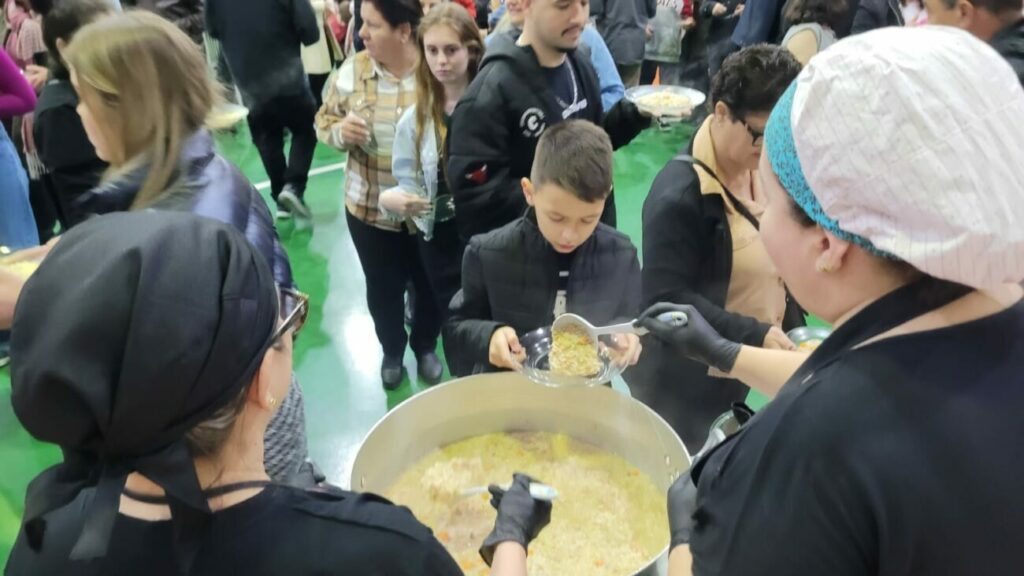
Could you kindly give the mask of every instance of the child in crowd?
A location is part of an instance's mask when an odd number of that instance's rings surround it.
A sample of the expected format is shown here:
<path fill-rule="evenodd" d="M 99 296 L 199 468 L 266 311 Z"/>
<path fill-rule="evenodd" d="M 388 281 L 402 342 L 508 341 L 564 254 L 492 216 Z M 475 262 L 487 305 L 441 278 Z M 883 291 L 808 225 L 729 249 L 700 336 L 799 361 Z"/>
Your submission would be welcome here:
<path fill-rule="evenodd" d="M 570 311 L 599 326 L 629 320 L 638 314 L 640 299 L 640 269 L 636 249 L 627 236 L 599 222 L 612 186 L 612 147 L 606 132 L 587 121 L 566 121 L 548 128 L 539 140 L 530 179 L 522 179 L 522 189 L 530 207 L 524 216 L 500 229 L 472 238 L 464 256 L 461 291 L 454 297 L 445 330 L 446 350 L 458 352 L 449 356 L 450 370 L 456 376 L 518 367 L 525 357 L 518 335 L 551 325 L 555 317 Z M 624 364 L 636 364 L 640 351 L 639 338 L 630 335 L 617 338 L 613 343 L 615 356 Z"/>

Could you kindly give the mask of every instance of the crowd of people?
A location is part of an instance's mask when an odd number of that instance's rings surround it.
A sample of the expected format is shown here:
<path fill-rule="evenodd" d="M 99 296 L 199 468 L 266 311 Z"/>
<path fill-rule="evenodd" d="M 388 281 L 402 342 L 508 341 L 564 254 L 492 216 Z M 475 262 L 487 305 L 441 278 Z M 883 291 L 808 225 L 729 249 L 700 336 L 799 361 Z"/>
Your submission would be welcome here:
<path fill-rule="evenodd" d="M 460 569 L 433 535 L 404 508 L 332 486 L 307 457 L 302 388 L 291 365 L 294 341 L 311 308 L 275 230 L 275 219 L 293 218 L 302 230 L 317 219 L 304 197 L 317 141 L 345 152 L 344 219 L 365 277 L 367 303 L 382 352 L 381 383 L 393 391 L 404 379 L 403 355 L 411 347 L 420 377 L 435 385 L 444 373 L 438 342 L 454 377 L 520 368 L 526 355 L 519 337 L 571 312 L 597 325 L 636 321 L 648 334 L 616 336 L 607 343 L 634 396 L 666 419 L 696 459 L 668 492 L 672 574 L 972 574 L 1020 572 L 1024 424 L 1016 414 L 1024 388 L 1024 4 L 1019 0 L 787 0 L 508 0 L 503 4 L 401 0 L 183 0 L 135 3 L 112 0 L 4 0 L 5 50 L 0 53 L 0 262 L 41 262 L 27 281 L 0 265 L 0 328 L 10 345 L 13 411 L 33 437 L 61 446 L 65 459 L 33 480 L 6 574 L 321 574 L 460 574 Z M 652 81 L 707 91 L 707 103 L 690 118 L 696 132 L 657 174 L 642 207 L 642 252 L 617 227 L 612 154 L 664 119 L 626 95 L 628 88 Z M 549 522 L 553 505 L 530 497 L 530 477 L 518 473 L 509 488 L 491 487 L 497 520 L 480 548 L 494 575 L 526 575 L 528 545 Z M 250 134 L 269 177 L 272 203 L 220 152 L 210 129 L 233 111 L 232 99 L 246 107 Z M 788 335 L 811 314 L 835 328 L 815 353 L 798 350 Z M 719 444 L 706 444 L 712 422 L 731 410 L 744 424 Z M 754 416 L 741 405 L 752 387 L 774 400 Z M 685 325 L 660 321 L 666 311 L 686 314 Z"/>

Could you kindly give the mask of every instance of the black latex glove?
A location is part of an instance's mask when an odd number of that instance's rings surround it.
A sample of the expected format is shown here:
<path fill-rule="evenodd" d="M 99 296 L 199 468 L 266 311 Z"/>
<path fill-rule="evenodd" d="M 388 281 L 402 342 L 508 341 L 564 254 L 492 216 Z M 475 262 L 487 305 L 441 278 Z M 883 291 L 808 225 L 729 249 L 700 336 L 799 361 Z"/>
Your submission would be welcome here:
<path fill-rule="evenodd" d="M 668 493 L 668 511 L 671 539 L 670 550 L 681 544 L 689 544 L 695 523 L 694 516 L 696 508 L 697 488 L 691 477 L 689 472 L 681 475 L 671 486 Z"/>
<path fill-rule="evenodd" d="M 688 358 L 716 368 L 726 373 L 731 372 L 741 348 L 741 344 L 724 339 L 703 317 L 694 306 L 660 303 L 652 306 L 639 317 L 636 323 L 661 340 L 675 347 L 679 353 Z M 683 312 L 688 316 L 688 322 L 682 326 L 673 326 L 661 321 L 656 317 L 667 312 Z"/>
<path fill-rule="evenodd" d="M 536 481 L 524 474 L 516 473 L 513 477 L 513 483 L 507 491 L 495 485 L 489 486 L 489 491 L 492 495 L 491 503 L 498 511 L 494 529 L 483 543 L 480 553 L 485 562 L 490 565 L 497 547 L 501 542 L 512 541 L 517 542 L 525 548 L 540 532 L 550 522 L 552 506 L 551 502 L 536 500 L 530 495 L 529 488 L 531 483 Z"/>

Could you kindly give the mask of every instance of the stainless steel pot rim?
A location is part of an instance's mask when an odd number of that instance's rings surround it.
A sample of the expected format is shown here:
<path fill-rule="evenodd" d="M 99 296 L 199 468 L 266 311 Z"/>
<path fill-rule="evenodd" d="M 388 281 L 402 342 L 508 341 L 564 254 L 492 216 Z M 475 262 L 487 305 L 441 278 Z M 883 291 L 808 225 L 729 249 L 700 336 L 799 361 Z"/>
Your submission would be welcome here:
<path fill-rule="evenodd" d="M 442 384 L 402 402 L 376 423 L 362 441 L 351 470 L 353 490 L 382 491 L 414 463 L 438 447 L 481 434 L 501 431 L 526 430 L 561 432 L 624 457 L 653 479 L 657 487 L 666 491 L 677 476 L 689 467 L 691 458 L 678 436 L 661 417 L 647 406 L 621 392 L 607 388 L 551 388 L 536 384 L 513 371 L 475 376 Z M 667 547 L 635 573 L 644 576 L 667 574 Z"/>

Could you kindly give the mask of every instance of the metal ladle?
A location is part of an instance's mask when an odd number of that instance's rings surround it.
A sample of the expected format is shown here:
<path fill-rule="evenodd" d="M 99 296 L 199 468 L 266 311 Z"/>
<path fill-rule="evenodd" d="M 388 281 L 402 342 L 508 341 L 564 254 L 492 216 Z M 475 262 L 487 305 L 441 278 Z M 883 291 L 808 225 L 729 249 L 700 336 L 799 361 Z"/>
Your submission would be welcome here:
<path fill-rule="evenodd" d="M 575 314 L 567 313 L 559 316 L 552 325 L 552 333 L 569 329 L 575 328 L 587 334 L 596 346 L 599 337 L 604 335 L 621 334 L 634 334 L 640 336 L 648 334 L 648 330 L 637 325 L 638 320 L 604 327 L 596 327 L 580 316 Z M 687 325 L 689 319 L 685 313 L 677 311 L 661 313 L 656 319 L 674 327 L 681 327 Z"/>

